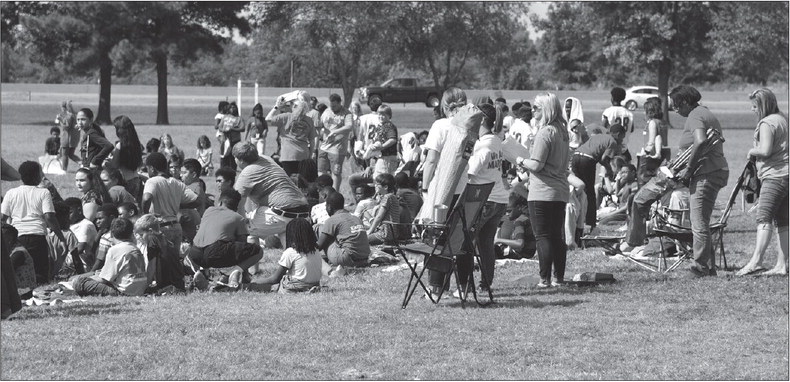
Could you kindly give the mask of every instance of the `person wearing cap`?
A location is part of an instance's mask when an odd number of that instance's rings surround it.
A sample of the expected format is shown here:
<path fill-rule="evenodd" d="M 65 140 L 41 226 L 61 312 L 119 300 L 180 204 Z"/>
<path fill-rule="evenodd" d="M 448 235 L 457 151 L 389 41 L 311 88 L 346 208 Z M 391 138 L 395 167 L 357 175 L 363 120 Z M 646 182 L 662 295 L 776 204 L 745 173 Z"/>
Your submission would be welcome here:
<path fill-rule="evenodd" d="M 155 152 L 146 156 L 145 165 L 150 177 L 145 183 L 143 191 L 142 206 L 143 213 L 157 214 L 163 220 L 160 224 L 161 230 L 165 237 L 174 244 L 175 248 L 180 248 L 183 232 L 177 216 L 181 208 L 196 208 L 199 203 L 197 194 L 191 190 L 182 182 L 176 179 L 169 173 L 167 160 L 163 153 Z"/>
<path fill-rule="evenodd" d="M 277 128 L 279 145 L 277 152 L 279 156 L 279 163 L 288 175 L 298 173 L 300 161 L 311 158 L 316 146 L 318 136 L 315 126 L 315 119 L 309 115 L 310 105 L 301 99 L 288 101 L 282 96 L 277 99 L 275 106 L 264 119 L 269 125 Z"/>
<path fill-rule="evenodd" d="M 611 167 L 610 162 L 614 157 L 620 154 L 621 150 L 620 146 L 625 133 L 623 126 L 619 124 L 615 124 L 609 127 L 609 134 L 600 134 L 591 136 L 588 141 L 578 147 L 574 153 L 571 162 L 572 173 L 584 182 L 587 201 L 587 207 L 585 223 L 591 227 L 592 231 L 596 226 L 597 211 L 595 187 L 596 164 L 601 164 L 605 170 L 607 179 L 614 180 L 614 172 Z"/>
<path fill-rule="evenodd" d="M 240 213 L 249 219 L 249 233 L 248 242 L 255 243 L 260 239 L 275 235 L 283 236 L 288 222 L 295 218 L 309 218 L 310 212 L 310 206 L 305 196 L 293 182 L 283 168 L 279 166 L 268 156 L 259 156 L 255 145 L 248 142 L 242 142 L 233 147 L 233 155 L 241 171 L 238 175 L 234 184 L 234 189 L 239 192 L 243 200 L 239 209 Z M 285 237 L 280 237 L 281 241 L 285 243 Z"/>

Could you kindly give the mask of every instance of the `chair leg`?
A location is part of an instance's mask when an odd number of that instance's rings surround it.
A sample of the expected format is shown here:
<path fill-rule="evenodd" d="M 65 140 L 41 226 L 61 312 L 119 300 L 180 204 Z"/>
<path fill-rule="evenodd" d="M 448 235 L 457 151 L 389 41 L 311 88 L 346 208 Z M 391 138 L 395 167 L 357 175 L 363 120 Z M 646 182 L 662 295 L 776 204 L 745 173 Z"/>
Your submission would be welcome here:
<path fill-rule="evenodd" d="M 493 293 L 491 287 L 491 281 L 487 280 L 483 272 L 483 268 L 481 262 L 481 258 L 479 255 L 475 255 L 475 258 L 477 261 L 481 271 L 481 281 L 484 285 L 488 285 L 488 291 L 489 301 L 484 303 L 479 301 L 478 296 L 476 292 L 476 288 L 474 288 L 474 282 L 472 274 L 470 274 L 470 278 L 469 282 L 472 287 L 473 294 L 475 302 L 480 306 L 487 306 L 494 303 Z"/>

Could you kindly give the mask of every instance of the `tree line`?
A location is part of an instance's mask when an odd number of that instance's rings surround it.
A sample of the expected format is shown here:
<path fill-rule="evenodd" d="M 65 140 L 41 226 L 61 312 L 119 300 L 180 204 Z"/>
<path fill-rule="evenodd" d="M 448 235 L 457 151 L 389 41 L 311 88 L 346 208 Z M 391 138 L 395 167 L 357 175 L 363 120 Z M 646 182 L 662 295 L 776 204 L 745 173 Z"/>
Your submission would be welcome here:
<path fill-rule="evenodd" d="M 436 86 L 522 90 L 657 84 L 665 102 L 670 83 L 749 83 L 788 82 L 788 2 L 559 2 L 551 4 L 545 19 L 531 13 L 527 2 L 103 2 L 46 3 L 2 2 L 2 82 L 70 82 L 100 79 L 101 87 L 97 120 L 109 122 L 111 83 L 157 83 L 159 96 L 157 124 L 167 124 L 167 84 L 211 86 L 230 86 L 237 78 L 256 79 L 264 86 L 290 87 L 292 68 L 294 87 L 340 87 L 348 104 L 356 88 L 394 76 L 414 76 Z M 540 33 L 534 40 L 527 30 L 528 19 Z M 230 37 L 235 33 L 248 41 L 240 44 Z"/>

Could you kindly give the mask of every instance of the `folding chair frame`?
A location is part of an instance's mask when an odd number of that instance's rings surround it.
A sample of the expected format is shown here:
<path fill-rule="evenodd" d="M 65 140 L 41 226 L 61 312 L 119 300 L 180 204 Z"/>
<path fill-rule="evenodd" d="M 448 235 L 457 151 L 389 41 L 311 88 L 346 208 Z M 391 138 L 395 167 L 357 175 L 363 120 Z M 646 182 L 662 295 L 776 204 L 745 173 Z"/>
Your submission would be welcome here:
<path fill-rule="evenodd" d="M 449 274 L 454 274 L 461 299 L 461 305 L 464 309 L 467 296 L 466 291 L 462 289 L 462 285 L 456 264 L 456 257 L 461 256 L 474 256 L 480 266 L 480 256 L 477 250 L 477 243 L 475 239 L 476 224 L 482 213 L 483 207 L 494 184 L 490 183 L 479 185 L 467 185 L 463 194 L 459 197 L 449 214 L 445 224 L 422 224 L 422 228 L 433 230 L 432 234 L 440 241 L 451 240 L 456 229 L 461 229 L 465 240 L 471 245 L 471 254 L 463 253 L 463 243 L 429 245 L 421 242 L 413 245 L 402 245 L 398 241 L 391 248 L 403 258 L 410 270 L 410 276 L 401 306 L 404 310 L 413 296 L 418 286 L 422 288 L 432 303 L 436 304 L 440 301 L 445 289 L 449 286 Z M 435 300 L 430 290 L 422 281 L 422 277 L 427 269 L 439 270 L 448 275 L 444 280 L 441 290 Z M 494 302 L 493 295 L 489 287 L 488 293 L 489 301 L 485 302 L 479 300 L 475 286 L 473 270 L 466 281 L 467 289 L 471 287 L 474 300 L 480 306 L 487 306 Z M 424 256 L 423 267 L 418 273 L 418 263 L 409 261 L 407 253 Z M 479 205 L 468 217 L 465 205 L 471 196 Z M 460 253 L 454 253 L 453 245 L 462 246 Z M 404 223 L 383 222 L 387 224 L 402 224 Z M 485 276 L 481 273 L 481 277 L 485 283 Z"/>

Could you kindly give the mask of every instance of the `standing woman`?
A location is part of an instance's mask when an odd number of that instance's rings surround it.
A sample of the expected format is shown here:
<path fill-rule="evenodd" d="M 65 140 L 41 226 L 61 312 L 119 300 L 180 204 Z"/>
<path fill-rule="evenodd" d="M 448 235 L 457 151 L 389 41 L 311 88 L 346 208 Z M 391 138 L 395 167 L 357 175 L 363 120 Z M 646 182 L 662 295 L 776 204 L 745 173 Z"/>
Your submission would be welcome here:
<path fill-rule="evenodd" d="M 241 141 L 241 132 L 244 132 L 245 127 L 242 118 L 239 116 L 238 107 L 235 102 L 231 102 L 228 107 L 228 113 L 224 115 L 220 123 L 219 130 L 225 134 L 225 142 L 222 147 L 221 163 L 221 167 L 230 167 L 236 170 L 236 164 L 232 154 L 232 149 L 235 144 Z"/>
<path fill-rule="evenodd" d="M 105 160 L 113 150 L 113 144 L 107 140 L 101 127 L 93 122 L 94 114 L 89 108 L 83 108 L 76 114 L 76 125 L 83 132 L 80 143 L 81 151 L 83 159 L 82 164 L 83 167 L 88 167 L 92 169 L 100 169 Z"/>
<path fill-rule="evenodd" d="M 282 96 L 277 99 L 275 106 L 267 115 L 266 120 L 271 126 L 276 127 L 280 141 L 279 157 L 280 165 L 289 176 L 299 172 L 299 165 L 300 161 L 311 158 L 317 135 L 312 119 L 306 115 L 309 104 L 300 99 L 287 103 Z"/>
<path fill-rule="evenodd" d="M 105 203 L 112 203 L 112 199 L 102 181 L 98 172 L 93 170 L 82 167 L 75 174 L 75 183 L 76 187 L 82 194 L 80 198 L 82 203 L 83 214 L 85 218 L 91 221 L 95 220 L 97 214 L 100 206 Z"/>
<path fill-rule="evenodd" d="M 755 250 L 751 259 L 743 268 L 735 274 L 739 276 L 756 273 L 763 269 L 762 264 L 763 256 L 771 240 L 774 228 L 774 220 L 777 227 L 780 253 L 777 254 L 777 260 L 774 268 L 761 274 L 770 274 L 788 275 L 788 163 L 788 121 L 786 116 L 779 111 L 774 93 L 766 88 L 755 90 L 749 97 L 752 104 L 751 109 L 759 119 L 754 135 L 754 148 L 747 153 L 748 160 L 755 160 L 761 185 L 758 205 L 757 222 L 757 234 Z"/>
<path fill-rule="evenodd" d="M 247 133 L 246 131 L 245 139 L 256 145 L 256 148 L 259 156 L 264 155 L 266 144 L 266 138 L 268 134 L 268 126 L 264 118 L 262 105 L 258 102 L 253 108 L 251 117 L 246 127 Z"/>
<path fill-rule="evenodd" d="M 76 117 L 71 102 L 64 101 L 61 106 L 61 112 L 56 117 L 56 123 L 61 127 L 61 165 L 63 170 L 66 171 L 68 167 L 69 158 L 79 165 L 80 158 L 75 155 L 75 149 L 80 145 L 80 131 L 76 124 Z"/>
<path fill-rule="evenodd" d="M 499 222 L 505 214 L 510 193 L 505 189 L 501 174 L 501 166 L 503 158 L 502 149 L 502 140 L 497 136 L 502 127 L 503 112 L 501 106 L 493 106 L 487 102 L 476 105 L 485 114 L 480 127 L 479 139 L 475 144 L 473 153 L 469 160 L 469 184 L 485 184 L 493 182 L 494 185 L 482 210 L 476 231 L 478 252 L 481 259 L 481 271 L 482 275 L 479 286 L 479 291 L 487 293 L 493 281 L 495 260 L 494 241 Z M 467 280 L 469 275 L 473 270 L 473 256 L 462 256 L 458 258 L 458 271 L 460 280 Z"/>
<path fill-rule="evenodd" d="M 691 147 L 687 170 L 680 178 L 681 183 L 689 184 L 690 217 L 693 237 L 693 254 L 694 264 L 689 270 L 695 277 L 713 276 L 717 275 L 714 265 L 714 257 L 710 226 L 710 220 L 718 193 L 727 183 L 729 174 L 728 163 L 723 152 L 723 146 L 721 142 L 713 146 L 703 155 L 700 147 L 704 145 L 707 139 L 707 129 L 714 129 L 721 135 L 721 127 L 719 121 L 706 107 L 698 105 L 702 95 L 694 88 L 685 84 L 672 89 L 669 95 L 675 111 L 686 119 L 679 143 L 679 153 Z"/>
<path fill-rule="evenodd" d="M 110 166 L 119 170 L 125 183 L 125 188 L 127 192 L 133 196 L 138 206 L 142 204 L 143 183 L 142 179 L 138 172 L 142 164 L 143 147 L 140 141 L 134 125 L 128 116 L 123 115 L 116 117 L 113 121 L 116 131 L 116 135 L 119 140 L 114 149 Z"/>
<path fill-rule="evenodd" d="M 563 116 L 563 110 L 559 100 L 554 93 L 541 93 L 534 99 L 533 112 L 538 129 L 529 158 L 517 158 L 517 164 L 530 172 L 528 191 L 529 216 L 537 243 L 541 280 L 537 287 L 542 288 L 558 286 L 564 282 L 567 246 L 563 238 L 563 232 L 565 216 L 565 206 L 569 199 L 569 184 L 567 179 L 569 159 L 569 136 Z M 555 282 L 551 281 L 552 265 L 554 269 Z"/>

